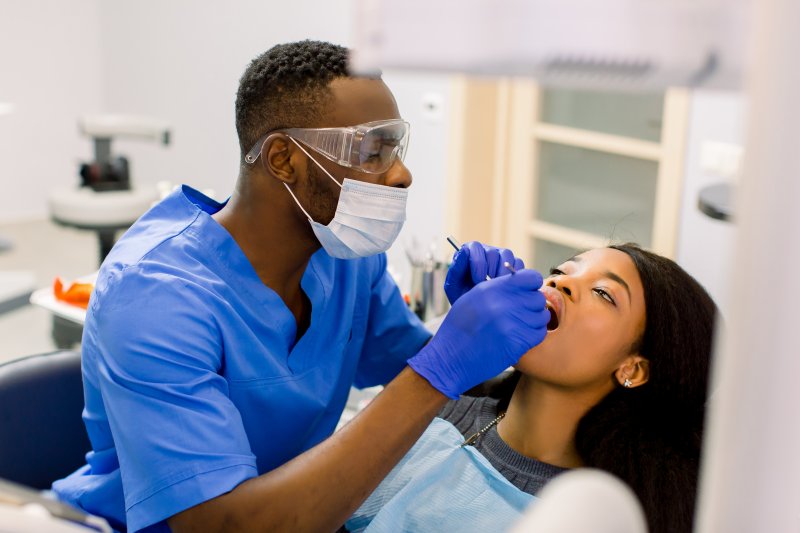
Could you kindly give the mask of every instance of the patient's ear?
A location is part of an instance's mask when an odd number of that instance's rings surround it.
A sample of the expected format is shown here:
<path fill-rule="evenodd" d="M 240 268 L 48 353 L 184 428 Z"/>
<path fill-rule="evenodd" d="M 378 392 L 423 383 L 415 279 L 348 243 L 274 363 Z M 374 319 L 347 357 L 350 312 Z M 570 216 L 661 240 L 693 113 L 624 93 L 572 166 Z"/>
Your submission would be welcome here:
<path fill-rule="evenodd" d="M 634 388 L 645 384 L 649 379 L 649 361 L 641 355 L 635 354 L 627 358 L 615 373 L 615 377 L 621 386 L 628 388 Z"/>

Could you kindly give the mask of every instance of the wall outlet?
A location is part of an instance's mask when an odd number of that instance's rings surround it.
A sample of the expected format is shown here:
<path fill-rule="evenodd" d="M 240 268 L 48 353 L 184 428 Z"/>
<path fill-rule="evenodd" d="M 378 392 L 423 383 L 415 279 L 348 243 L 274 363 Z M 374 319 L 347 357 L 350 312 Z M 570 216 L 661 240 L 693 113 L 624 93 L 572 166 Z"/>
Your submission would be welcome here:
<path fill-rule="evenodd" d="M 713 141 L 705 141 L 701 147 L 701 169 L 707 174 L 730 179 L 735 180 L 739 177 L 743 151 L 742 146 L 733 144 Z"/>
<path fill-rule="evenodd" d="M 421 101 L 422 115 L 424 119 L 433 122 L 441 121 L 443 116 L 444 99 L 442 94 L 434 92 L 430 92 L 423 95 Z"/>

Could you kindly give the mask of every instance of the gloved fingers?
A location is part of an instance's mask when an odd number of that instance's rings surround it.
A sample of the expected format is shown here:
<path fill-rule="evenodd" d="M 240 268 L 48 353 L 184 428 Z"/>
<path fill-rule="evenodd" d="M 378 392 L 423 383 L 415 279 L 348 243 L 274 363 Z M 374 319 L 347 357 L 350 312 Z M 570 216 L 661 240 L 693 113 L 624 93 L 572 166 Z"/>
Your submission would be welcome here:
<path fill-rule="evenodd" d="M 456 282 L 463 282 L 467 274 L 469 268 L 470 258 L 469 250 L 464 246 L 454 253 L 452 265 L 449 267 L 446 279 Z"/>
<path fill-rule="evenodd" d="M 550 320 L 550 313 L 546 308 L 537 306 L 518 309 L 517 315 L 519 320 L 531 328 L 538 329 L 545 328 Z"/>
<path fill-rule="evenodd" d="M 498 249 L 500 257 L 498 267 L 499 271 L 496 276 L 508 275 L 511 274 L 511 270 L 503 265 L 507 262 L 515 270 L 517 270 L 516 265 L 516 259 L 512 251 L 504 248 Z"/>
<path fill-rule="evenodd" d="M 523 356 L 527 354 L 529 350 L 539 345 L 545 338 L 547 334 L 547 330 L 546 327 L 538 327 L 536 328 L 530 328 L 523 333 L 517 340 L 519 346 L 523 347 L 519 353 L 510 354 L 508 365 L 511 366 L 515 365 Z"/>
<path fill-rule="evenodd" d="M 538 271 L 530 269 L 522 269 L 517 271 L 515 275 L 511 276 L 505 276 L 497 279 L 498 284 L 505 287 L 513 288 L 513 290 L 521 289 L 531 291 L 537 291 L 542 285 L 543 280 L 542 276 Z"/>
<path fill-rule="evenodd" d="M 532 311 L 536 311 L 544 309 L 546 305 L 546 299 L 544 295 L 541 291 L 536 290 L 531 292 L 526 292 L 520 295 L 519 299 L 522 306 L 527 310 Z"/>
<path fill-rule="evenodd" d="M 515 257 L 514 263 L 513 263 L 515 270 L 519 271 L 525 268 L 524 262 L 522 259 L 518 258 Z"/>
<path fill-rule="evenodd" d="M 481 282 L 486 280 L 486 276 L 489 274 L 487 260 L 486 251 L 483 245 L 476 241 L 471 241 L 464 246 L 469 250 L 469 260 L 470 272 L 472 279 L 472 283 L 476 285 Z"/>
<path fill-rule="evenodd" d="M 484 245 L 484 249 L 487 263 L 487 273 L 490 278 L 494 278 L 503 275 L 505 270 L 502 266 L 501 250 L 495 247 Z"/>
<path fill-rule="evenodd" d="M 539 291 L 527 292 L 520 295 L 515 295 L 504 305 L 509 306 L 513 306 L 513 315 L 517 325 L 522 324 L 527 327 L 539 328 L 546 326 L 550 319 L 550 312 L 545 308 L 546 300 L 543 294 Z"/>
<path fill-rule="evenodd" d="M 444 289 L 446 295 L 451 305 L 465 292 L 472 286 L 468 278 L 469 274 L 469 250 L 464 246 L 454 253 L 453 262 L 448 270 L 445 280 Z"/>
<path fill-rule="evenodd" d="M 456 263 L 455 262 L 458 256 L 464 252 L 468 254 L 468 250 L 466 249 L 466 245 L 462 244 L 459 248 L 454 251 L 452 258 L 452 263 Z"/>

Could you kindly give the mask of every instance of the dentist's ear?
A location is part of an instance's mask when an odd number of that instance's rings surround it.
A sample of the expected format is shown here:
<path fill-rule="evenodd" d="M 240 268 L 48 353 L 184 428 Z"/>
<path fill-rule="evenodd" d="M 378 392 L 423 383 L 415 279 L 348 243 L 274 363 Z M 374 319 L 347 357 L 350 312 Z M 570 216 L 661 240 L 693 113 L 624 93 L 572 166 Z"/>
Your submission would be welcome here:
<path fill-rule="evenodd" d="M 634 388 L 646 384 L 649 379 L 649 361 L 645 358 L 637 354 L 629 357 L 620 366 L 615 373 L 615 377 L 620 385 L 626 388 Z"/>
<path fill-rule="evenodd" d="M 262 147 L 261 160 L 263 166 L 266 173 L 288 184 L 294 184 L 297 180 L 297 166 L 300 162 L 298 158 L 303 156 L 302 152 L 298 150 L 295 144 L 284 134 L 277 132 L 267 137 Z"/>

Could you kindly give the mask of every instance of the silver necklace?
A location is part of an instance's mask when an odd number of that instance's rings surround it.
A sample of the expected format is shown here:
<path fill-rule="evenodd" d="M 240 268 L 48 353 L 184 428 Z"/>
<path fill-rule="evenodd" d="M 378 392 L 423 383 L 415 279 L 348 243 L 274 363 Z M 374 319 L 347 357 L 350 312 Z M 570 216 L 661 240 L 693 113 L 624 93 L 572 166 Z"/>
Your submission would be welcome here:
<path fill-rule="evenodd" d="M 494 426 L 501 420 L 503 419 L 506 413 L 504 412 L 500 414 L 493 420 L 482 429 L 472 435 L 463 442 L 460 447 L 470 446 L 475 444 L 480 437 L 486 432 Z"/>

